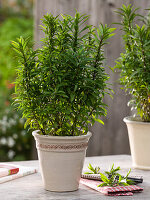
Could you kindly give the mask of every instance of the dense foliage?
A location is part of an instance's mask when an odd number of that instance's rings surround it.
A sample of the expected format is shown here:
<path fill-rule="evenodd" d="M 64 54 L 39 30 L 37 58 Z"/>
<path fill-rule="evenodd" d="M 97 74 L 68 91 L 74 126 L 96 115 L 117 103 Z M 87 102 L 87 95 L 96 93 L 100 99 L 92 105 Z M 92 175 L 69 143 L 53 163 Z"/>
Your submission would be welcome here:
<path fill-rule="evenodd" d="M 12 82 L 15 80 L 16 74 L 15 67 L 17 63 L 15 58 L 15 54 L 12 50 L 10 41 L 21 35 L 25 37 L 30 37 L 32 40 L 33 30 L 32 5 L 32 0 L 14 0 L 13 2 L 9 0 L 2 0 L 0 4 L 0 65 L 0 150 L 0 161 L 25 160 L 31 159 L 32 139 L 32 135 L 28 132 L 28 128 L 24 129 L 25 119 L 21 119 L 23 113 L 16 111 L 12 105 L 12 98 L 14 91 L 15 84 Z"/>
<path fill-rule="evenodd" d="M 7 87 L 7 84 L 8 80 L 11 84 L 15 79 L 16 75 L 15 69 L 15 65 L 17 64 L 14 53 L 11 49 L 11 45 L 10 41 L 15 39 L 15 38 L 20 36 L 21 34 L 25 37 L 29 36 L 32 37 L 33 33 L 32 26 L 33 28 L 33 20 L 31 19 L 27 19 L 23 17 L 18 18 L 14 17 L 10 17 L 12 18 L 8 18 L 0 24 L 0 107 L 1 111 L 0 115 L 2 115 L 5 108 L 5 103 L 8 99 L 7 98 L 9 91 Z"/>
<path fill-rule="evenodd" d="M 13 2 L 9 0 L 3 0 L 1 1 L 0 12 L 0 108 L 1 112 L 0 113 L 0 119 L 3 115 L 3 113 L 8 106 L 5 102 L 10 100 L 11 96 L 10 91 L 8 87 L 8 82 L 11 83 L 15 80 L 16 74 L 15 67 L 17 63 L 14 52 L 12 51 L 10 42 L 21 35 L 24 37 L 29 37 L 29 35 L 32 39 L 33 31 L 33 22 L 32 11 L 33 1 L 31 0 L 14 0 Z"/>
<path fill-rule="evenodd" d="M 121 53 L 120 59 L 118 61 L 116 67 L 121 70 L 121 76 L 120 80 L 122 84 L 127 92 L 132 95 L 132 98 L 128 105 L 132 105 L 132 109 L 137 109 L 137 114 L 141 116 L 142 120 L 146 122 L 150 122 L 150 17 L 149 15 L 145 17 L 138 14 L 137 11 L 139 9 L 135 9 L 130 5 L 126 6 L 124 5 L 116 12 L 121 16 L 122 20 L 120 24 L 122 26 L 123 34 L 123 38 L 125 46 L 124 49 L 124 53 Z M 136 22 L 137 18 L 141 25 L 137 25 Z"/>
<path fill-rule="evenodd" d="M 62 16 L 62 20 L 50 14 L 44 16 L 42 28 L 45 34 L 45 38 L 42 39 L 42 48 L 34 51 L 33 48 L 29 48 L 29 40 L 21 37 L 16 42 L 12 42 L 13 48 L 18 53 L 20 65 L 18 68 L 18 76 L 16 82 L 16 93 L 17 97 L 15 103 L 19 105 L 19 109 L 23 110 L 23 115 L 27 120 L 26 125 L 30 125 L 32 128 L 41 130 L 41 134 L 58 135 L 68 135 L 70 136 L 83 134 L 88 131 L 88 124 L 96 121 L 103 122 L 98 117 L 106 114 L 105 105 L 103 101 L 104 95 L 109 92 L 109 87 L 106 81 L 108 80 L 108 76 L 105 72 L 103 63 L 104 59 L 103 46 L 107 43 L 106 41 L 113 35 L 111 31 L 115 30 L 101 24 L 97 29 L 85 24 L 89 16 L 81 15 L 77 12 L 74 18 L 69 15 Z"/>

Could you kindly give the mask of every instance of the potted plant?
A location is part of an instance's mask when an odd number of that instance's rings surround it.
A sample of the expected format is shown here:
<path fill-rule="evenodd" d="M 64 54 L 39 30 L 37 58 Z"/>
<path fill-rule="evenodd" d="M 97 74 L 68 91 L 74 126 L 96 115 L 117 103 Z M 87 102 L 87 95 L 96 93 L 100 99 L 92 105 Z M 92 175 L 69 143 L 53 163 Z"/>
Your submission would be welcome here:
<path fill-rule="evenodd" d="M 103 64 L 104 58 L 103 47 L 111 36 L 114 29 L 101 24 L 98 28 L 94 28 L 90 25 L 85 24 L 89 16 L 79 14 L 77 11 L 74 18 L 69 15 L 61 16 L 61 19 L 50 14 L 44 15 L 42 29 L 46 35 L 42 40 L 42 48 L 34 50 L 29 43 L 29 40 L 21 37 L 16 42 L 12 42 L 14 50 L 18 53 L 20 65 L 17 70 L 18 73 L 16 81 L 16 97 L 15 102 L 23 112 L 23 117 L 27 118 L 26 125 L 30 125 L 31 128 L 37 130 L 33 132 L 36 144 L 44 186 L 46 190 L 62 192 L 63 191 L 72 191 L 78 189 L 79 182 L 88 141 L 92 134 L 88 130 L 88 126 L 96 121 L 103 123 L 98 117 L 106 115 L 106 106 L 103 101 L 104 95 L 111 92 L 107 81 L 109 77 L 105 72 Z"/>
<path fill-rule="evenodd" d="M 136 114 L 133 116 L 124 118 L 124 122 L 126 122 L 128 130 L 130 145 L 131 153 L 132 155 L 133 165 L 135 168 L 146 169 L 150 169 L 150 158 L 149 154 L 150 150 L 150 21 L 149 15 L 145 17 L 137 13 L 137 9 L 130 5 L 126 6 L 124 5 L 116 12 L 121 16 L 122 20 L 120 24 L 123 31 L 124 51 L 117 62 L 116 67 L 120 69 L 121 73 L 121 77 L 120 79 L 121 83 L 124 87 L 125 91 L 131 95 L 131 99 L 129 103 L 132 106 L 131 109 L 136 111 Z M 136 24 L 136 19 L 141 24 L 139 25 Z"/>

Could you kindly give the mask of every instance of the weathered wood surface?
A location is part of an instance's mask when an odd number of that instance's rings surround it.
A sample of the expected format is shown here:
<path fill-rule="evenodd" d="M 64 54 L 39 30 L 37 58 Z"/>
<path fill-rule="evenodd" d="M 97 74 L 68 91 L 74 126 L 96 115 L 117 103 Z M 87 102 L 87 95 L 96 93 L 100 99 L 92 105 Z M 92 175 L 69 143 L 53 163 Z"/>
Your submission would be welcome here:
<path fill-rule="evenodd" d="M 110 75 L 110 82 L 115 93 L 113 99 L 109 97 L 105 97 L 105 103 L 109 105 L 107 118 L 104 119 L 105 124 L 104 126 L 100 124 L 96 123 L 91 129 L 93 135 L 89 143 L 88 153 L 87 151 L 88 156 L 101 155 L 119 154 L 126 153 L 126 154 L 130 153 L 127 130 L 126 126 L 122 120 L 125 116 L 130 115 L 130 111 L 127 106 L 127 102 L 129 98 L 124 92 L 120 90 L 120 87 L 117 81 L 120 74 L 113 72 L 107 68 L 106 70 Z M 100 22 L 110 25 L 114 22 L 118 22 L 120 20 L 116 13 L 114 12 L 117 8 L 121 7 L 122 3 L 126 4 L 131 3 L 137 7 L 141 7 L 140 12 L 143 13 L 143 9 L 150 7 L 150 0 L 102 0 L 36 0 L 35 5 L 35 39 L 38 43 L 40 39 L 43 36 L 39 26 L 37 26 L 41 23 L 40 19 L 42 18 L 43 14 L 50 13 L 57 15 L 61 13 L 66 14 L 75 15 L 75 9 L 82 13 L 88 14 L 91 16 L 88 22 L 89 23 L 97 26 Z M 122 49 L 122 43 L 121 41 L 119 27 L 117 27 L 116 34 L 110 41 L 110 43 L 106 49 L 107 62 L 106 64 L 112 67 L 115 65 L 115 59 L 118 58 Z M 117 25 L 112 25 L 113 28 Z"/>
<path fill-rule="evenodd" d="M 79 186 L 79 190 L 71 192 L 58 192 L 60 193 L 54 192 L 46 191 L 43 185 L 41 176 L 39 172 L 37 173 L 20 178 L 1 184 L 0 185 L 0 195 L 1 193 L 0 199 L 3 200 L 121 200 L 150 200 L 150 171 L 138 170 L 132 168 L 131 162 L 131 157 L 127 155 L 120 155 L 116 156 L 112 156 L 90 157 L 85 158 L 84 166 L 83 170 L 87 172 L 87 167 L 90 162 L 94 166 L 100 166 L 102 171 L 108 170 L 113 162 L 117 168 L 119 165 L 124 172 L 126 174 L 129 169 L 132 169 L 131 175 L 137 175 L 142 176 L 144 180 L 142 184 L 137 184 L 145 190 L 140 193 L 136 193 L 132 196 L 113 197 L 109 197 L 91 189 L 81 184 Z M 33 167 L 39 169 L 39 161 L 25 161 L 23 162 L 11 162 L 11 164 L 16 164 L 24 166 Z"/>

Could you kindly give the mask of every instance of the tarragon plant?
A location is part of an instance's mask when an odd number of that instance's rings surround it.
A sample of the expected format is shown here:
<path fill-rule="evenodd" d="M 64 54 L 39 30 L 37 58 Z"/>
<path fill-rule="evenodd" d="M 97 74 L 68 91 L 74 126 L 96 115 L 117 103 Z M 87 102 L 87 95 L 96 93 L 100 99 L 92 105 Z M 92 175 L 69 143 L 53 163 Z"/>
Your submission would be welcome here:
<path fill-rule="evenodd" d="M 100 174 L 101 178 L 103 182 L 104 183 L 102 183 L 97 187 L 108 186 L 115 186 L 122 185 L 127 186 L 133 184 L 133 181 L 128 179 L 128 177 L 131 171 L 131 168 L 128 172 L 126 176 L 122 176 L 118 171 L 120 170 L 120 167 L 114 168 L 114 164 L 113 164 L 110 170 L 111 171 L 105 171 L 105 174 L 101 173 Z"/>
<path fill-rule="evenodd" d="M 96 166 L 95 169 L 90 163 L 88 167 L 90 171 L 91 172 L 85 172 L 85 174 L 100 174 L 100 177 L 102 181 L 102 183 L 98 185 L 98 187 L 109 186 L 113 187 L 116 186 L 121 185 L 119 186 L 123 185 L 125 186 L 129 185 L 134 184 L 134 181 L 133 181 L 129 179 L 128 178 L 129 175 L 131 171 L 131 168 L 128 172 L 126 176 L 122 176 L 119 172 L 120 168 L 121 169 L 120 167 L 114 168 L 114 163 L 112 166 L 110 170 L 111 171 L 106 171 L 103 173 L 100 172 L 100 167 Z"/>
<path fill-rule="evenodd" d="M 103 123 L 99 118 L 99 116 L 106 116 L 106 106 L 103 101 L 104 96 L 106 93 L 110 93 L 110 88 L 107 82 L 109 76 L 105 73 L 103 48 L 107 41 L 113 34 L 114 29 L 102 24 L 97 28 L 87 25 L 88 16 L 79 14 L 77 11 L 74 18 L 69 15 L 63 15 L 55 17 L 50 14 L 44 15 L 42 29 L 46 35 L 42 40 L 42 47 L 36 50 L 30 47 L 28 39 L 24 39 L 21 37 L 12 43 L 14 50 L 17 52 L 19 60 L 19 65 L 17 70 L 16 89 L 16 95 L 15 104 L 19 106 L 19 109 L 23 110 L 23 117 L 27 118 L 26 125 L 31 125 L 31 128 L 40 130 L 43 135 L 70 136 L 86 134 L 88 130 L 88 124 L 96 121 Z"/>
<path fill-rule="evenodd" d="M 89 168 L 90 172 L 85 172 L 85 174 L 99 174 L 100 172 L 100 167 L 95 166 L 97 167 L 94 168 L 89 162 L 88 170 Z"/>
<path fill-rule="evenodd" d="M 129 103 L 133 109 L 137 110 L 137 114 L 140 115 L 141 119 L 146 122 L 150 122 L 150 16 L 149 14 L 145 17 L 137 13 L 138 9 L 133 7 L 130 5 L 127 6 L 123 5 L 117 12 L 121 17 L 121 23 L 119 23 L 123 32 L 122 36 L 124 43 L 124 52 L 120 56 L 119 60 L 117 62 L 116 68 L 119 68 L 121 72 L 121 76 L 120 81 L 122 85 L 124 85 L 125 90 L 131 94 L 132 98 Z M 136 24 L 138 21 L 140 25 Z"/>

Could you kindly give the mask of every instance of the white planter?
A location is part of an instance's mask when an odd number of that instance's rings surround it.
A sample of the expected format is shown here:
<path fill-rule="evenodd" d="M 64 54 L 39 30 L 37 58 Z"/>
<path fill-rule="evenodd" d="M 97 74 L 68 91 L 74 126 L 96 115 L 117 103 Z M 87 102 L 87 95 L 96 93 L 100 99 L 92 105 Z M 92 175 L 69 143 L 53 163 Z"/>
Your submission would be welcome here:
<path fill-rule="evenodd" d="M 88 131 L 87 135 L 77 136 L 50 136 L 40 135 L 39 136 L 38 131 L 33 131 L 33 135 L 36 141 L 36 145 L 38 153 L 39 163 L 40 161 L 40 167 L 42 178 L 44 184 L 44 188 L 47 190 L 59 192 L 72 191 L 77 190 L 79 186 L 79 181 L 81 176 L 84 160 L 87 147 L 89 138 L 93 135 L 89 132 Z"/>
<path fill-rule="evenodd" d="M 129 139 L 131 152 L 133 165 L 134 168 L 149 170 L 150 170 L 150 123 L 146 122 L 139 121 L 132 117 L 127 117 L 125 118 L 124 119 L 125 124 L 126 123 L 128 130 Z"/>

